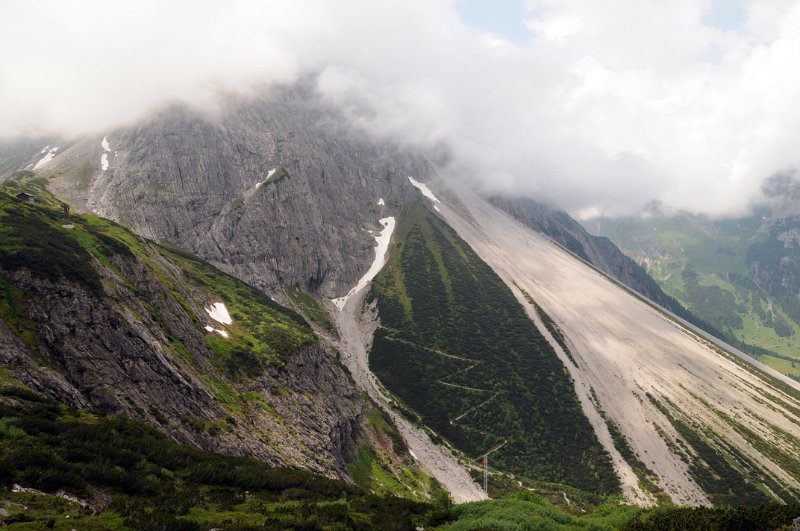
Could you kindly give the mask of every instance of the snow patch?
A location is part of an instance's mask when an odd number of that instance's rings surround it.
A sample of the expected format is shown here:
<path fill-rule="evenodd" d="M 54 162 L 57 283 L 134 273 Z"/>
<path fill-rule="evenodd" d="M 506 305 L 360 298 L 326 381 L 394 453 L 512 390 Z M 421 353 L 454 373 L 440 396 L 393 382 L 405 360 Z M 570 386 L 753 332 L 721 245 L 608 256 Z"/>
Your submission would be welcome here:
<path fill-rule="evenodd" d="M 39 168 L 48 162 L 53 158 L 53 155 L 49 152 L 46 156 L 41 159 L 34 165 L 33 169 L 35 170 Z"/>
<path fill-rule="evenodd" d="M 383 198 L 379 198 L 377 204 L 379 206 L 384 206 L 385 204 L 385 202 Z"/>
<path fill-rule="evenodd" d="M 388 217 L 380 220 L 380 222 L 383 227 L 379 235 L 374 237 L 377 243 L 375 250 L 375 258 L 370 268 L 352 289 L 344 296 L 331 300 L 337 307 L 341 311 L 350 297 L 363 289 L 380 271 L 385 264 L 386 260 L 386 255 L 392 234 L 395 227 L 395 217 Z"/>
<path fill-rule="evenodd" d="M 223 324 L 229 325 L 233 322 L 228 311 L 224 303 L 219 302 L 213 304 L 210 306 L 205 308 L 205 310 L 209 315 L 213 319 Z"/>
<path fill-rule="evenodd" d="M 214 327 L 207 325 L 206 324 L 205 329 L 209 332 L 215 332 L 219 334 L 221 336 L 227 339 L 229 335 L 226 331 L 214 328 Z"/>
<path fill-rule="evenodd" d="M 278 168 L 270 170 L 269 170 L 266 178 L 262 181 L 257 183 L 255 186 L 256 189 L 260 188 L 262 185 L 269 181 L 269 180 L 275 173 L 277 169 Z"/>
<path fill-rule="evenodd" d="M 48 145 L 47 144 L 40 152 L 40 154 L 44 154 L 48 152 L 50 146 Z"/>
<path fill-rule="evenodd" d="M 414 454 L 413 450 L 409 449 L 409 453 L 412 457 L 413 458 L 418 461 L 419 459 L 415 453 Z"/>
<path fill-rule="evenodd" d="M 44 157 L 37 162 L 33 167 L 34 171 L 47 163 L 55 157 L 56 153 L 59 148 L 57 147 L 49 148 L 51 147 L 47 146 L 39 153 L 46 153 Z"/>
<path fill-rule="evenodd" d="M 433 208 L 436 210 L 434 211 L 441 212 L 440 208 L 437 206 L 435 204 Z"/>
<path fill-rule="evenodd" d="M 423 195 L 431 200 L 435 203 L 440 203 L 440 202 L 431 191 L 426 184 L 416 181 L 412 176 L 407 176 L 412 185 L 419 189 Z"/>
<path fill-rule="evenodd" d="M 101 166 L 103 171 L 107 170 L 109 166 L 107 154 L 111 151 L 106 135 L 101 142 L 101 146 L 105 152 L 101 156 Z"/>

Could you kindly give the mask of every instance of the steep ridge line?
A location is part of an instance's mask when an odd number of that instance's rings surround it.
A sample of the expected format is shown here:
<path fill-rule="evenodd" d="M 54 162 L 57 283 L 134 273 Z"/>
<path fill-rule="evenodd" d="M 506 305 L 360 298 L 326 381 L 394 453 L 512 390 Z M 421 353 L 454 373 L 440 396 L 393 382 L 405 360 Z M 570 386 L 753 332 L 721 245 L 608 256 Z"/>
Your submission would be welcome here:
<path fill-rule="evenodd" d="M 677 503 L 701 504 L 722 503 L 731 495 L 723 490 L 725 473 L 737 496 L 754 500 L 797 499 L 800 473 L 790 457 L 798 445 L 796 386 L 771 372 L 743 361 L 738 352 L 727 354 L 708 339 L 700 343 L 701 332 L 670 317 L 579 261 L 545 237 L 525 227 L 467 191 L 453 191 L 458 210 L 448 197 L 442 205 L 442 215 L 510 287 L 515 282 L 530 293 L 569 339 L 578 367 L 565 363 L 572 374 L 581 402 L 599 435 L 604 430 L 603 423 L 591 410 L 588 389 L 595 389 L 599 403 L 631 444 L 634 455 L 646 456 L 648 466 L 658 477 L 658 485 Z M 758 402 L 739 389 L 743 384 L 766 389 L 776 400 Z M 670 399 L 661 410 L 644 396 Z M 625 479 L 628 495 L 636 487 L 633 475 Z M 725 417 L 709 409 L 698 397 L 716 406 Z M 688 425 L 675 413 L 684 411 L 693 421 Z M 602 437 L 605 446 L 613 455 L 611 438 Z M 675 442 L 692 449 L 689 454 L 681 453 Z M 523 294 L 515 290 L 515 294 L 524 305 Z"/>
<path fill-rule="evenodd" d="M 393 255 L 373 284 L 369 297 L 377 302 L 382 324 L 401 332 L 403 338 L 434 350 L 441 349 L 484 361 L 479 371 L 452 377 L 465 364 L 444 359 L 433 352 L 386 340 L 387 330 L 376 331 L 369 366 L 390 391 L 418 413 L 441 437 L 470 456 L 479 457 L 505 440 L 509 441 L 495 454 L 494 467 L 536 480 L 563 483 L 595 492 L 619 492 L 619 483 L 611 462 L 587 420 L 564 365 L 518 303 L 512 291 L 472 249 L 425 202 L 409 208 L 401 220 Z M 473 387 L 489 387 L 498 396 L 478 405 L 475 394 L 441 386 L 441 380 Z M 465 422 L 479 430 L 463 428 Z"/>

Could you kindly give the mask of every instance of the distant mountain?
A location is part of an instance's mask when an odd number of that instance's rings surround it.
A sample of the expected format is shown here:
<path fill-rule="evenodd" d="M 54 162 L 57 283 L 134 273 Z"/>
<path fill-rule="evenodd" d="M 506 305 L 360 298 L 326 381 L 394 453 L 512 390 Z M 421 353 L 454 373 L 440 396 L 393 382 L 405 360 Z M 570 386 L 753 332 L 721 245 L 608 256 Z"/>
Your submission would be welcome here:
<path fill-rule="evenodd" d="M 800 349 L 800 242 L 800 214 L 793 191 L 798 186 L 785 178 L 768 182 L 767 190 L 772 202 L 756 210 L 754 214 L 740 218 L 715 220 L 688 214 L 664 215 L 656 212 L 647 216 L 616 219 L 595 219 L 586 223 L 588 228 L 608 237 L 644 266 L 665 292 L 726 334 L 755 347 L 749 350 L 771 366 L 793 377 L 800 377 Z"/>

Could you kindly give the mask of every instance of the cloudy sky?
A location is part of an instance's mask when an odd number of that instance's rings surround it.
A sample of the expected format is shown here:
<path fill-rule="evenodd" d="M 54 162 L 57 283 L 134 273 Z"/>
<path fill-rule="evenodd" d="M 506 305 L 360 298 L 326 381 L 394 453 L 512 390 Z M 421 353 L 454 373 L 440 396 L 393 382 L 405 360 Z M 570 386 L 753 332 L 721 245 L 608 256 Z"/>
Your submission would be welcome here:
<path fill-rule="evenodd" d="M 197 105 L 210 105 L 217 93 L 233 91 L 245 95 L 257 84 L 290 82 L 306 73 L 317 73 L 320 95 L 346 107 L 354 125 L 413 144 L 446 143 L 456 161 L 449 172 L 493 190 L 513 190 L 551 200 L 577 214 L 634 212 L 651 201 L 716 216 L 743 213 L 766 177 L 800 167 L 800 1 L 766 0 L 223 0 L 172 1 L 0 0 L 0 134 L 99 132 L 136 119 L 167 100 L 181 99 Z"/>

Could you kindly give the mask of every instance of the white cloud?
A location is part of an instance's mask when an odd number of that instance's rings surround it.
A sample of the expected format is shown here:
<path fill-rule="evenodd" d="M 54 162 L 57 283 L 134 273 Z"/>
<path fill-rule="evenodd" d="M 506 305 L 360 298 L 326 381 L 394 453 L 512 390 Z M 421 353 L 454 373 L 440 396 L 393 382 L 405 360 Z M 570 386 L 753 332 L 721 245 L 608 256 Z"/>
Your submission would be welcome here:
<path fill-rule="evenodd" d="M 796 0 L 745 0 L 742 24 L 735 28 L 706 26 L 712 0 L 610 0 L 526 0 L 531 41 L 525 46 L 465 25 L 458 17 L 453 0 L 270 0 L 105 2 L 40 0 L 0 3 L 0 46 L 6 50 L 0 75 L 0 129 L 6 133 L 27 130 L 100 130 L 135 118 L 166 100 L 179 99 L 206 105 L 218 91 L 247 92 L 255 83 L 292 81 L 304 72 L 319 72 L 319 91 L 343 107 L 356 126 L 415 145 L 447 142 L 455 158 L 450 172 L 489 188 L 521 190 L 551 200 L 575 212 L 626 213 L 654 200 L 694 211 L 719 214 L 741 211 L 758 191 L 763 179 L 778 171 L 800 166 L 800 152 L 793 143 L 800 135 L 800 113 L 794 110 L 800 87 L 800 9 Z"/>

